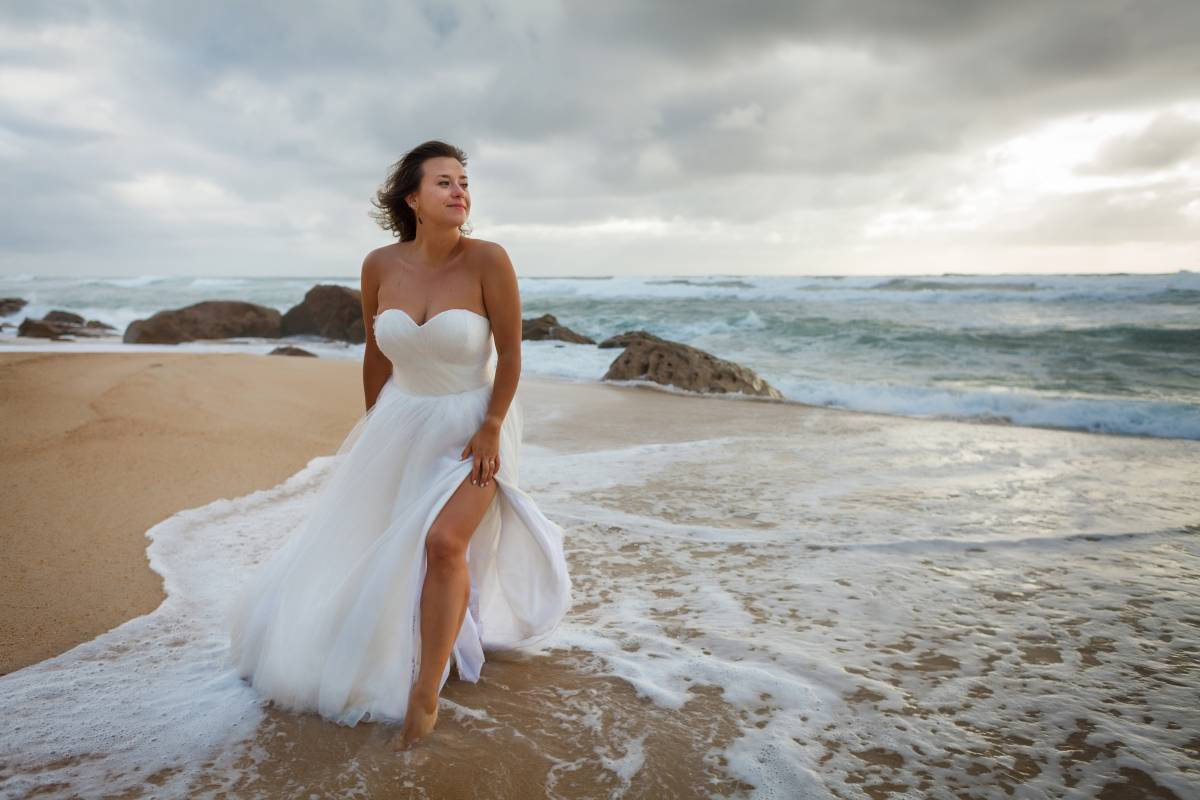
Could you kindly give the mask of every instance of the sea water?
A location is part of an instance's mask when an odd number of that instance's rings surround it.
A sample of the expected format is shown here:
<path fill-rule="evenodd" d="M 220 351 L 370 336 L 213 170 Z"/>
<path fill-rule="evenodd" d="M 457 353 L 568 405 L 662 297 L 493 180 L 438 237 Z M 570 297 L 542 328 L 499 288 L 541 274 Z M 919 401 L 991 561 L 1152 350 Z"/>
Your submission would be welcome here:
<path fill-rule="evenodd" d="M 1159 437 L 1200 439 L 1200 273 L 1186 271 L 1155 275 L 1025 275 L 878 277 L 788 277 L 770 276 L 525 278 L 520 281 L 524 318 L 553 313 L 561 324 L 598 341 L 629 330 L 642 330 L 699 348 L 753 369 L 794 401 L 848 409 L 920 417 L 944 417 Z M 52 278 L 27 276 L 0 277 L 0 296 L 24 296 L 31 304 L 5 321 L 12 323 L 58 308 L 112 324 L 121 332 L 133 320 L 207 299 L 244 300 L 287 311 L 317 282 L 357 287 L 357 278 L 272 278 L 214 277 Z M 620 351 L 546 341 L 523 343 L 523 364 L 527 373 L 599 380 Z M 113 350 L 113 341 L 65 343 L 17 339 L 13 328 L 0 330 L 0 349 L 22 346 Z M 181 345 L 179 349 L 268 351 L 279 342 L 242 339 Z M 362 345 L 348 346 L 301 337 L 297 343 L 325 356 L 361 358 Z"/>

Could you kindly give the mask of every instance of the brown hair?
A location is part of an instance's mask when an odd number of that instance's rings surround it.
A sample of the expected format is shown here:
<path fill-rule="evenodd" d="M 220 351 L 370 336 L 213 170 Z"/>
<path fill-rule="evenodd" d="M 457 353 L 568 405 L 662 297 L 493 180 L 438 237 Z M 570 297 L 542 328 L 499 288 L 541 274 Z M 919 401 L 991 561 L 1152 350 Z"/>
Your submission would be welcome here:
<path fill-rule="evenodd" d="M 416 219 L 414 211 L 405 200 L 406 196 L 418 190 L 424 174 L 424 163 L 427 159 L 439 157 L 452 157 L 465 166 L 468 158 L 460 148 L 438 140 L 429 140 L 413 148 L 391 167 L 389 175 L 372 200 L 372 204 L 379 210 L 368 213 L 385 229 L 393 231 L 402 242 L 414 239 L 416 234 Z M 469 233 L 469 223 L 465 223 L 458 229 L 465 235 Z"/>

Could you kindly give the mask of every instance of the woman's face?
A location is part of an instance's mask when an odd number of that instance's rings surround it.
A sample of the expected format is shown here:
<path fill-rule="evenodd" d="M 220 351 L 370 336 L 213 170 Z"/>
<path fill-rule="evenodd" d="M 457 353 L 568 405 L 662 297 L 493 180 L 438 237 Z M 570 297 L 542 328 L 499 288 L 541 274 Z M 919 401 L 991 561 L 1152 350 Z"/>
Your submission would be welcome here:
<path fill-rule="evenodd" d="M 423 175 L 419 191 L 414 195 L 410 195 L 409 204 L 415 203 L 417 212 L 421 216 L 423 224 L 440 224 L 457 227 L 465 223 L 470 211 L 470 200 L 467 175 L 464 167 L 457 159 L 450 157 L 428 158 L 423 165 Z"/>

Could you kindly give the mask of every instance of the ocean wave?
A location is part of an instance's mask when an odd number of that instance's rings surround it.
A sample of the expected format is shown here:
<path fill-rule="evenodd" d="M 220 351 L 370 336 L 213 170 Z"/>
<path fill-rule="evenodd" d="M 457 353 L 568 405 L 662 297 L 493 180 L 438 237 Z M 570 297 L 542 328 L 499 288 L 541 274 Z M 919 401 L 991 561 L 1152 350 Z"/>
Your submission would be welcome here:
<path fill-rule="evenodd" d="M 171 276 L 157 275 L 145 275 L 125 278 L 95 278 L 85 282 L 90 285 L 116 286 L 126 288 L 134 288 L 146 286 L 162 282 L 173 280 Z"/>
<path fill-rule="evenodd" d="M 968 291 L 1033 292 L 1044 288 L 1035 283 L 1029 282 L 973 282 L 965 283 L 923 279 L 905 278 L 895 278 L 870 288 L 876 290 L 899 291 L 949 291 L 953 292 Z"/>
<path fill-rule="evenodd" d="M 204 289 L 221 288 L 232 288 L 244 286 L 251 282 L 246 279 L 242 278 L 196 278 L 187 284 L 187 288 L 200 288 Z"/>
<path fill-rule="evenodd" d="M 1200 306 L 1200 290 L 1194 289 L 1169 289 L 1146 295 L 1141 298 L 1141 302 Z"/>
<path fill-rule="evenodd" d="M 571 277 L 543 278 L 528 285 L 527 299 L 560 300 L 564 297 L 585 297 L 598 301 L 641 301 L 649 303 L 677 300 L 724 300 L 838 303 L 888 306 L 913 304 L 948 305 L 966 303 L 1116 303 L 1129 302 L 1159 305 L 1194 305 L 1200 301 L 1200 274 L 1183 272 L 1154 275 L 1074 276 L 1066 275 L 908 276 L 658 276 L 654 277 L 610 276 L 600 284 L 592 279 Z"/>
<path fill-rule="evenodd" d="M 676 285 L 701 287 L 736 288 L 752 289 L 757 288 L 754 283 L 743 279 L 700 279 L 672 278 L 674 279 L 647 280 L 645 285 Z"/>
<path fill-rule="evenodd" d="M 1102 345 L 1126 347 L 1147 352 L 1150 356 L 1174 352 L 1194 354 L 1200 366 L 1200 328 L 1177 328 L 1126 324 L 1073 328 L 1051 328 L 1013 331 L 977 329 L 943 330 L 912 326 L 863 321 L 862 330 L 856 333 L 856 342 L 861 345 L 899 344 L 906 348 L 915 343 L 925 343 L 938 348 L 957 345 L 1000 352 L 1016 350 L 1036 350 L 1059 351 L 1063 347 L 1078 347 Z M 860 326 L 846 326 L 846 332 L 857 332 Z M 1102 359 L 1104 354 L 1089 350 L 1089 355 Z"/>
<path fill-rule="evenodd" d="M 1023 426 L 1079 430 L 1094 433 L 1134 435 L 1164 438 L 1200 439 L 1200 406 L 1190 404 L 1109 398 L 1048 397 L 1017 392 L 995 391 L 960 391 L 921 386 L 855 383 L 786 381 L 776 383 L 788 399 L 804 403 L 866 412 L 923 418 L 931 417 L 1007 423 Z"/>
<path fill-rule="evenodd" d="M 1075 304 L 1082 303 L 1116 303 L 1129 302 L 1162 305 L 1193 305 L 1200 300 L 1200 289 L 1170 287 L 1130 286 L 1063 287 L 993 283 L 941 284 L 903 279 L 856 291 L 843 291 L 837 295 L 838 299 L 848 302 L 908 303 L 955 304 L 966 302 L 979 304 L 996 303 Z"/>

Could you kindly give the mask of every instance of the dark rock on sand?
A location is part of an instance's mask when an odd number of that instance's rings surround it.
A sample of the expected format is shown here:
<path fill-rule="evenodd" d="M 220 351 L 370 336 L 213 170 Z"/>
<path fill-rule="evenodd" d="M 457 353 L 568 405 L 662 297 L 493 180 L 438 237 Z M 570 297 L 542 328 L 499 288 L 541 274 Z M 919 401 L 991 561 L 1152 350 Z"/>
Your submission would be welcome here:
<path fill-rule="evenodd" d="M 48 322 L 65 323 L 78 325 L 82 325 L 85 321 L 84 317 L 75 313 L 61 310 L 52 310 L 43 317 L 43 320 Z"/>
<path fill-rule="evenodd" d="M 26 317 L 19 326 L 17 336 L 22 337 L 56 339 L 68 337 L 77 326 L 65 323 L 57 323 L 30 317 Z"/>
<path fill-rule="evenodd" d="M 626 347 L 634 341 L 641 340 L 646 340 L 660 342 L 664 342 L 669 341 L 643 330 L 634 330 L 613 336 L 601 342 L 597 347 L 604 348 Z"/>
<path fill-rule="evenodd" d="M 241 301 L 204 301 L 179 309 L 163 310 L 144 320 L 136 320 L 127 327 L 122 340 L 126 343 L 146 343 L 169 344 L 198 340 L 244 337 L 279 338 L 281 326 L 281 313 L 276 309 Z"/>
<path fill-rule="evenodd" d="M 86 337 L 98 337 L 112 334 L 116 329 L 112 326 L 97 320 L 86 320 L 81 316 L 68 311 L 52 310 L 41 319 L 27 317 L 18 327 L 18 336 L 37 338 L 46 338 L 55 340 L 81 336 Z"/>
<path fill-rule="evenodd" d="M 6 316 L 15 313 L 25 306 L 28 301 L 22 298 L 10 297 L 0 298 L 0 316 Z"/>
<path fill-rule="evenodd" d="M 594 340 L 589 337 L 575 332 L 564 326 L 560 325 L 555 317 L 550 314 L 544 314 L 539 317 L 522 320 L 522 340 L 559 340 L 573 343 L 588 344 L 595 344 Z"/>
<path fill-rule="evenodd" d="M 298 356 L 317 357 L 315 354 L 302 348 L 289 345 L 276 347 L 267 354 L 269 355 Z"/>
<path fill-rule="evenodd" d="M 327 339 L 344 341 L 357 344 L 365 342 L 365 326 L 362 317 L 361 291 L 337 285 L 316 285 L 307 292 L 303 300 L 284 314 L 282 321 L 282 336 L 317 335 Z"/>
<path fill-rule="evenodd" d="M 742 393 L 748 395 L 782 399 L 782 394 L 751 370 L 735 363 L 718 358 L 702 350 L 678 342 L 640 337 L 632 340 L 611 364 L 603 380 L 648 380 L 700 393 Z"/>

